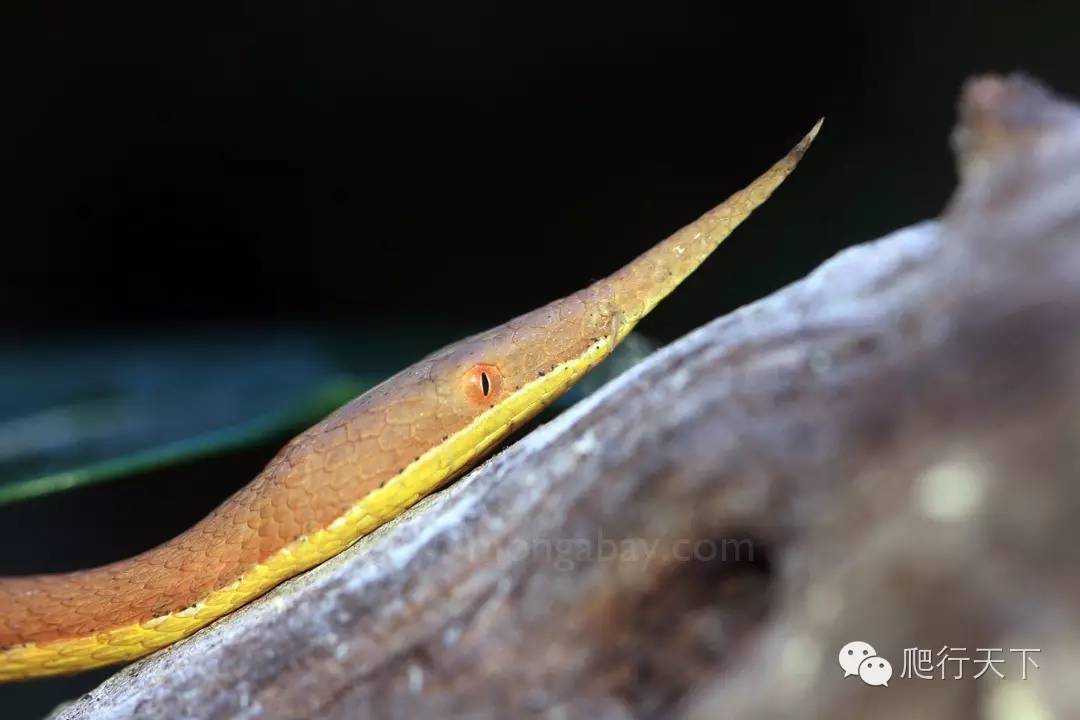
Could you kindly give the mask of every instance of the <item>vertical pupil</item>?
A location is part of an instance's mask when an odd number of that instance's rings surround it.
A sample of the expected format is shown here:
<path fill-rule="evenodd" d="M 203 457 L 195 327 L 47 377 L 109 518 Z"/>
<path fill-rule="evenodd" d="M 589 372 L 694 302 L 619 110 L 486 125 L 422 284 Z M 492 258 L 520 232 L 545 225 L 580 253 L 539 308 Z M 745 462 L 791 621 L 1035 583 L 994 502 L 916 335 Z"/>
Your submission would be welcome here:
<path fill-rule="evenodd" d="M 491 388 L 490 381 L 487 372 L 481 372 L 481 388 L 482 392 L 485 397 L 490 394 Z"/>

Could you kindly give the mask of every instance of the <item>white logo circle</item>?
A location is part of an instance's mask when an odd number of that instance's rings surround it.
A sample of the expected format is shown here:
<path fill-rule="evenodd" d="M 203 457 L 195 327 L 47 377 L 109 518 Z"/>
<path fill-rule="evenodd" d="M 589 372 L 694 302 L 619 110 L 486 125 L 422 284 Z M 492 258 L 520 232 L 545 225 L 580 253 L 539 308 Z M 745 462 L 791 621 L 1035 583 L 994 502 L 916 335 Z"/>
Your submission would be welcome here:
<path fill-rule="evenodd" d="M 892 675 L 892 667 L 888 660 L 878 656 L 871 656 L 863 660 L 859 667 L 859 675 L 866 684 L 874 686 L 883 686 L 888 687 L 888 682 Z"/>
<path fill-rule="evenodd" d="M 870 644 L 860 641 L 854 641 L 848 643 L 841 648 L 838 659 L 841 667 L 844 671 L 844 678 L 853 675 L 859 675 L 859 668 L 861 663 L 868 657 L 877 656 L 877 652 Z"/>

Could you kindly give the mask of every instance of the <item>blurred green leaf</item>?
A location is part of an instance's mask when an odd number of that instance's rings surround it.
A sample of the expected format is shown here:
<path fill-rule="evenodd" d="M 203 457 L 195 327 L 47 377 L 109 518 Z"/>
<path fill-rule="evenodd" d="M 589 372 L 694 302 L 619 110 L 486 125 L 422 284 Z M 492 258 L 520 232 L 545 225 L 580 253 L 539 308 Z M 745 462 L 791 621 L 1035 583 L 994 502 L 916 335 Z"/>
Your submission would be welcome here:
<path fill-rule="evenodd" d="M 283 329 L 270 331 L 221 331 L 172 334 L 168 337 L 86 337 L 57 342 L 35 342 L 0 347 L 0 504 L 121 477 L 256 443 L 306 426 L 392 372 L 395 364 L 411 362 L 410 350 L 423 342 L 412 338 L 395 346 L 373 340 L 373 334 Z"/>

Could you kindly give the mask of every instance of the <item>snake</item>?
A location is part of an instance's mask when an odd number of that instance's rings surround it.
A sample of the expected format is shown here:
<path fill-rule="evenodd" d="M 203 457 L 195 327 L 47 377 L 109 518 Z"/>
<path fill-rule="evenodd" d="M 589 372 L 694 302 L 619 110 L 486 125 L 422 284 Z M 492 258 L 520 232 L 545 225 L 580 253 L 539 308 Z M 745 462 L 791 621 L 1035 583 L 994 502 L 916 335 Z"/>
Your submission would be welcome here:
<path fill-rule="evenodd" d="M 161 545 L 125 560 L 80 571 L 0 578 L 0 683 L 63 674 L 131 661 L 172 644 L 259 597 L 281 583 L 333 557 L 478 463 L 488 452 L 562 394 L 609 353 L 663 298 L 690 275 L 741 222 L 768 198 L 795 168 L 821 127 L 821 119 L 796 146 L 749 185 L 612 274 L 575 293 L 434 352 L 352 400 L 288 442 L 255 478 L 195 525 Z"/>

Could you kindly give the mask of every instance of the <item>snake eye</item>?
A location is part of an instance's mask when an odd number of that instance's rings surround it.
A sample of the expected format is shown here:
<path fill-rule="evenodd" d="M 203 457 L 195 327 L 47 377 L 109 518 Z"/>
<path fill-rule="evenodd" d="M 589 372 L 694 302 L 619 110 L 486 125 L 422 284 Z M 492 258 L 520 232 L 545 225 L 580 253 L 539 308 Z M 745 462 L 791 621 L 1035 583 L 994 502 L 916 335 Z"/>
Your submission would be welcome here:
<path fill-rule="evenodd" d="M 479 404 L 490 404 L 492 398 L 498 394 L 502 384 L 502 374 L 496 366 L 488 364 L 477 364 L 468 370 L 464 375 L 466 396 L 472 401 Z"/>

